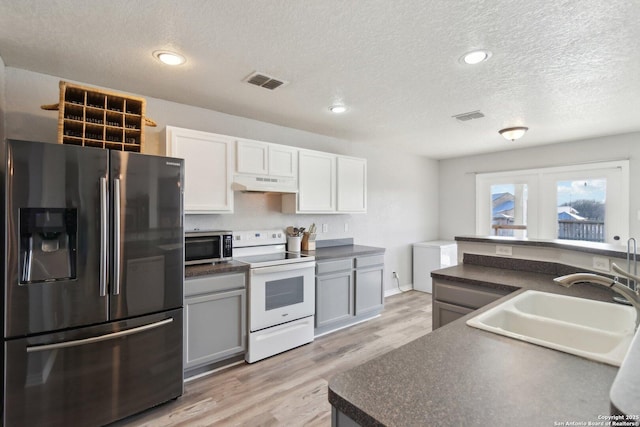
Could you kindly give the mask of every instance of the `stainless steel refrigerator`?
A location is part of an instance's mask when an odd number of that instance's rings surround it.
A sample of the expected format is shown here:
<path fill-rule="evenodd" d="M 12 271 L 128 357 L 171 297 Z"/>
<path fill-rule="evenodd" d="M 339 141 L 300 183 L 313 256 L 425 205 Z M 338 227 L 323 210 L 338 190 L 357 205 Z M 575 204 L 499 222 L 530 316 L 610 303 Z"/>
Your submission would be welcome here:
<path fill-rule="evenodd" d="M 7 140 L 4 177 L 5 227 L 3 314 L 3 426 L 37 426 L 104 425 L 182 395 L 183 385 L 182 314 L 184 269 L 182 191 L 184 161 L 178 159 L 66 145 Z"/>

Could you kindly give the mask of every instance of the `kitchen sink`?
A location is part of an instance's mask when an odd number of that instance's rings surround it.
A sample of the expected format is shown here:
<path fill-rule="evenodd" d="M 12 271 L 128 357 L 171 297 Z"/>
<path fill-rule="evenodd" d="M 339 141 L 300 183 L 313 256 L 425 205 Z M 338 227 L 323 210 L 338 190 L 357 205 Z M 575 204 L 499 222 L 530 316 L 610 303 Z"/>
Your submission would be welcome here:
<path fill-rule="evenodd" d="M 469 326 L 583 357 L 619 367 L 627 352 L 635 331 L 636 311 L 633 307 L 605 302 L 536 291 L 528 290 L 466 321 Z"/>

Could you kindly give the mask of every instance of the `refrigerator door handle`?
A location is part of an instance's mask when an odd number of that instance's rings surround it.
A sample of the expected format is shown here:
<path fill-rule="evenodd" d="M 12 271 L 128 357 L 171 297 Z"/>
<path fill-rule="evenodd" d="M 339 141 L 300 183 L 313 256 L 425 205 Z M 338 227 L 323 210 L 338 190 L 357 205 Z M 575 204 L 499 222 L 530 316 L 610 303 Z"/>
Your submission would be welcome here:
<path fill-rule="evenodd" d="M 135 334 L 157 328 L 170 323 L 175 319 L 172 318 L 168 318 L 161 321 L 145 325 L 130 329 L 98 336 L 84 339 L 68 341 L 52 344 L 30 346 L 26 348 L 26 352 L 29 353 L 52 350 L 77 346 L 85 345 L 98 342 L 110 340 L 129 335 Z"/>
<path fill-rule="evenodd" d="M 107 296 L 108 266 L 108 217 L 107 194 L 107 177 L 100 177 L 100 198 L 101 202 L 100 211 L 100 285 L 99 296 Z"/>
<path fill-rule="evenodd" d="M 114 255 L 113 264 L 114 262 L 113 281 L 114 285 L 113 290 L 113 295 L 117 295 L 120 294 L 121 288 L 121 227 L 121 184 L 120 179 L 116 178 L 114 181 L 114 194 L 113 198 L 114 210 Z"/>

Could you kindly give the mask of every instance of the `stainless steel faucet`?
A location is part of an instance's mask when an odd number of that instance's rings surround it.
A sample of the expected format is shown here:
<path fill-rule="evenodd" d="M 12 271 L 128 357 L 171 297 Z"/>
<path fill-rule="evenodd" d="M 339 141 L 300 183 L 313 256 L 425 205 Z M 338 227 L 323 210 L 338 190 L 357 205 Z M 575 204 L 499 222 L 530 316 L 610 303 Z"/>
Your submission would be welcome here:
<path fill-rule="evenodd" d="M 615 292 L 624 297 L 636 310 L 636 330 L 640 324 L 640 294 L 638 290 L 633 290 L 618 281 L 618 277 L 610 278 L 591 273 L 576 273 L 554 278 L 555 282 L 567 287 L 577 283 L 592 283 L 610 288 Z M 638 283 L 639 278 L 623 270 L 614 263 L 612 263 L 612 269 L 619 274 L 634 280 Z"/>

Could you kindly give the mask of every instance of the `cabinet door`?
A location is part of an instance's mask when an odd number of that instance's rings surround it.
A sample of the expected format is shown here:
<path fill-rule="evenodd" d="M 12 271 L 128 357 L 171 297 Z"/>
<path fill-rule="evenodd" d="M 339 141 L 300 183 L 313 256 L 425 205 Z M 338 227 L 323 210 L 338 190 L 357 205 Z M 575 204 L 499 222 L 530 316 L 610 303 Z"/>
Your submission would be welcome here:
<path fill-rule="evenodd" d="M 354 316 L 354 290 L 351 270 L 344 272 L 321 276 L 317 276 L 316 285 L 316 329 Z"/>
<path fill-rule="evenodd" d="M 189 297 L 185 299 L 185 343 L 184 350 L 185 368 L 190 368 L 217 361 L 242 353 L 246 350 L 246 290 L 234 290 L 203 295 L 195 297 Z"/>
<path fill-rule="evenodd" d="M 269 144 L 269 148 L 268 152 L 269 156 L 269 174 L 272 176 L 278 176 L 296 178 L 298 171 L 298 149 L 281 145 Z"/>
<path fill-rule="evenodd" d="M 440 302 L 435 300 L 435 297 L 433 301 L 432 324 L 432 330 L 433 330 L 452 322 L 473 311 L 473 309 L 450 304 Z"/>
<path fill-rule="evenodd" d="M 242 173 L 260 175 L 265 175 L 269 173 L 268 157 L 269 149 L 269 144 L 260 141 L 238 140 L 236 144 L 236 173 Z"/>
<path fill-rule="evenodd" d="M 233 213 L 233 193 L 231 189 L 233 160 L 233 139 L 226 136 L 191 130 L 171 127 L 167 127 L 167 154 L 174 157 L 183 158 L 185 162 L 185 170 L 184 207 L 185 213 Z"/>
<path fill-rule="evenodd" d="M 303 150 L 299 154 L 299 179 L 298 210 L 301 212 L 331 212 L 335 211 L 336 201 L 336 185 L 335 174 L 336 156 L 331 154 L 320 152 Z"/>
<path fill-rule="evenodd" d="M 337 210 L 341 212 L 366 212 L 367 208 L 367 163 L 366 159 L 337 156 Z"/>
<path fill-rule="evenodd" d="M 382 309 L 384 302 L 383 275 L 383 266 L 358 269 L 355 272 L 355 304 L 357 316 L 373 311 Z"/>

